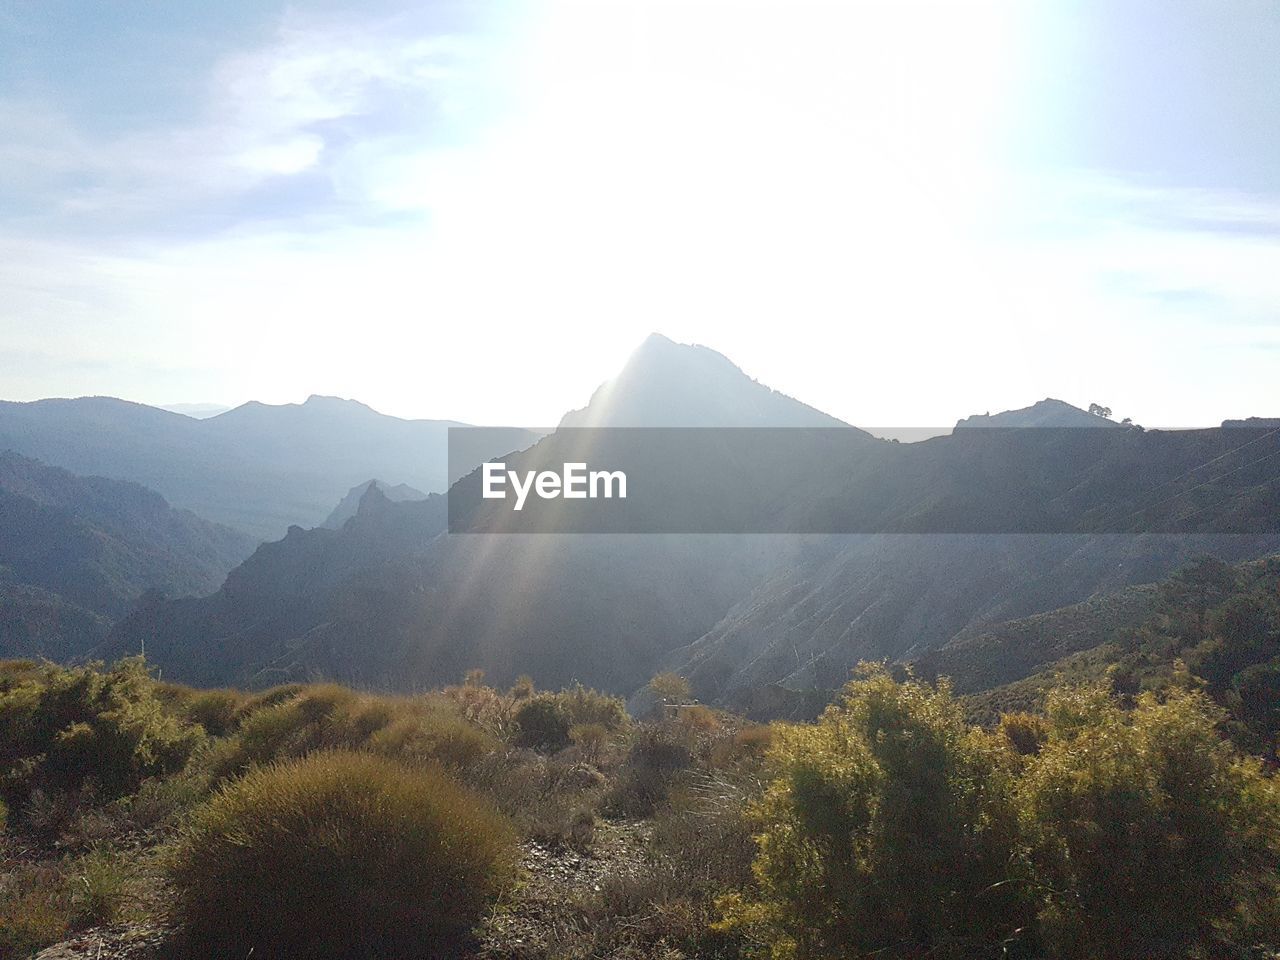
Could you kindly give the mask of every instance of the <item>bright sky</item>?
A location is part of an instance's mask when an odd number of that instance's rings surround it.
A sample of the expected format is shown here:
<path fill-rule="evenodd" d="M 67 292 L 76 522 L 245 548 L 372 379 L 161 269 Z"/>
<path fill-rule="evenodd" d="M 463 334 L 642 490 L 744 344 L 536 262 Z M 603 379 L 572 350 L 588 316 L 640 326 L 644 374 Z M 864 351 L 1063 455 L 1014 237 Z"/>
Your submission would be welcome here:
<path fill-rule="evenodd" d="M 819 3 L 674 0 L 585 0 L 581 3 L 335 2 L 15 0 L 0 7 L 0 398 L 109 394 L 146 402 L 293 402 L 315 392 L 357 398 L 387 413 L 488 423 L 550 423 L 586 397 L 650 331 L 718 348 L 756 378 L 856 424 L 935 424 L 1057 396 L 1083 406 L 1096 400 L 1147 425 L 1187 425 L 1280 412 L 1280 9 L 1272 0 L 872 0 Z"/>

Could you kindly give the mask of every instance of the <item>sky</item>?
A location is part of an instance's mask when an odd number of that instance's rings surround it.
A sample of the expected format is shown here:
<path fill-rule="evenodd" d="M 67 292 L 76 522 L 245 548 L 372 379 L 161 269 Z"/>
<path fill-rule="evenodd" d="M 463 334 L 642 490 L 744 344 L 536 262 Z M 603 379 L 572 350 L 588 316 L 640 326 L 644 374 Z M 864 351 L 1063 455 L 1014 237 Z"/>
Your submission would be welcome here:
<path fill-rule="evenodd" d="M 580 405 L 651 331 L 717 348 L 757 379 L 857 425 L 935 425 L 1052 396 L 1084 406 L 1096 401 L 1149 426 L 1191 426 L 1280 411 L 1280 3 L 1269 0 L 837 0 L 825 3 L 688 0 L 270 2 L 14 0 L 0 7 L 0 399 L 107 394 L 148 403 L 298 402 L 311 393 L 351 397 L 391 415 L 541 425 Z"/>

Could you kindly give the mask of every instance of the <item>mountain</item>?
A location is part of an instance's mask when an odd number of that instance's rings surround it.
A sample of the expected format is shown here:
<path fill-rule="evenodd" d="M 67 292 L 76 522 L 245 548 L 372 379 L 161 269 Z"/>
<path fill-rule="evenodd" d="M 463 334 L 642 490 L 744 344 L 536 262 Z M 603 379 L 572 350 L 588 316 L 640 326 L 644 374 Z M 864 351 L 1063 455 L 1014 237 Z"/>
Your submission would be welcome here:
<path fill-rule="evenodd" d="M 376 485 L 364 492 L 356 516 L 338 530 L 294 528 L 282 541 L 263 545 L 211 598 L 151 604 L 117 627 L 108 650 L 115 654 L 146 648 L 171 677 L 203 682 L 265 683 L 288 677 L 323 675 L 402 688 L 455 678 L 479 665 L 499 682 L 529 671 L 545 686 L 577 680 L 625 691 L 644 681 L 665 651 L 700 637 L 778 557 L 762 538 L 573 535 L 445 536 L 444 498 L 392 503 Z M 616 377 L 596 391 L 588 407 L 566 418 L 574 426 L 711 424 L 721 410 L 753 410 L 753 420 L 779 426 L 844 425 L 750 379 L 719 354 L 651 336 Z M 658 382 L 684 398 L 679 409 L 668 406 L 651 385 Z"/>
<path fill-rule="evenodd" d="M 146 648 L 176 680 L 257 684 L 313 675 L 407 689 L 453 679 L 478 666 L 499 684 L 526 672 L 547 687 L 578 680 L 617 692 L 631 692 L 662 666 L 686 674 L 703 700 L 750 701 L 761 690 L 836 688 L 860 658 L 915 658 L 970 629 L 1052 609 L 1160 577 L 1201 552 L 1240 560 L 1277 549 L 1276 538 L 1222 535 L 1222 530 L 1251 530 L 1276 513 L 1280 484 L 1271 468 L 1251 463 L 1257 438 L 1223 431 L 1057 430 L 964 430 L 913 445 L 876 439 L 756 383 L 715 352 L 651 337 L 615 378 L 596 391 L 587 407 L 564 418 L 564 429 L 511 459 L 524 463 L 561 457 L 577 426 L 709 425 L 722 416 L 734 426 L 806 427 L 785 436 L 815 437 L 838 457 L 805 456 L 784 464 L 763 450 L 747 484 L 702 483 L 727 513 L 761 510 L 817 532 L 838 521 L 894 532 L 865 535 L 711 536 L 694 534 L 446 533 L 445 499 L 393 503 L 375 486 L 365 491 L 355 517 L 338 530 L 292 530 L 284 540 L 261 547 L 213 597 L 151 604 L 118 626 L 111 641 L 115 654 Z M 448 500 L 476 499 L 477 470 L 454 485 Z M 716 468 L 715 447 L 699 469 Z"/>
<path fill-rule="evenodd" d="M 848 424 L 755 381 L 723 355 L 705 346 L 677 344 L 659 333 L 651 334 L 630 358 L 620 373 L 594 392 L 587 407 L 567 413 L 561 420 L 560 427 L 843 427 Z"/>
<path fill-rule="evenodd" d="M 973 415 L 957 422 L 956 429 L 986 427 L 1017 428 L 1115 428 L 1123 425 L 1105 417 L 1093 414 L 1060 400 L 1047 398 L 1028 407 L 992 414 Z"/>
<path fill-rule="evenodd" d="M 221 585 L 226 574 L 253 549 L 250 537 L 169 506 L 160 495 L 135 484 L 96 477 L 81 477 L 5 450 L 0 457 L 0 656 L 55 656 L 62 659 L 85 652 L 105 637 L 111 619 L 122 616 L 148 591 L 177 596 L 212 592 Z"/>
<path fill-rule="evenodd" d="M 428 495 L 406 484 L 398 484 L 392 485 L 376 479 L 371 479 L 352 488 L 342 499 L 329 515 L 321 526 L 330 529 L 337 529 L 358 512 L 359 505 L 366 492 L 371 488 L 376 488 L 389 500 L 393 502 L 425 500 Z"/>
<path fill-rule="evenodd" d="M 409 420 L 383 415 L 356 401 L 314 396 L 301 404 L 270 405 L 252 402 L 205 420 L 108 397 L 44 400 L 27 403 L 0 402 L 0 446 L 75 472 L 132 481 L 156 490 L 176 506 L 243 531 L 259 539 L 279 538 L 291 524 L 311 526 L 322 522 L 334 506 L 352 487 L 374 475 L 429 491 L 443 491 L 450 481 L 446 438 L 453 421 Z M 526 430 L 475 431 L 480 450 L 468 448 L 453 472 L 457 477 L 484 459 L 529 445 L 538 436 Z"/>

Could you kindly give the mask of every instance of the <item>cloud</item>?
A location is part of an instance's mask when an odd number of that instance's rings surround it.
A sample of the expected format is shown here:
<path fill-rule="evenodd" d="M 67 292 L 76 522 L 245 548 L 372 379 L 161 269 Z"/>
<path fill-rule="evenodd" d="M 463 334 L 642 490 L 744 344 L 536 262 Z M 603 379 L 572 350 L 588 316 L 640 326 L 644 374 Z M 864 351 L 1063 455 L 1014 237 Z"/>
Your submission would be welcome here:
<path fill-rule="evenodd" d="M 226 56 L 215 68 L 196 107 L 176 122 L 164 112 L 141 130 L 81 129 L 52 102 L 0 100 L 0 121 L 6 133 L 0 151 L 0 204 L 25 217 L 26 230 L 51 235 L 147 236 L 227 226 L 226 209 L 236 210 L 240 227 L 254 221 L 254 207 L 234 201 L 281 179 L 310 173 L 328 180 L 355 153 L 407 141 L 419 148 L 449 133 L 444 118 L 455 87 L 469 70 L 467 37 L 449 34 L 405 35 L 397 18 L 370 23 L 308 22 L 295 14 L 285 17 L 273 41 L 259 48 Z M 292 215 L 302 221 L 338 206 L 332 187 L 326 195 L 313 191 Z M 373 199 L 350 196 L 349 188 L 341 200 L 347 207 Z M 268 204 L 270 220 L 282 216 L 279 205 Z"/>

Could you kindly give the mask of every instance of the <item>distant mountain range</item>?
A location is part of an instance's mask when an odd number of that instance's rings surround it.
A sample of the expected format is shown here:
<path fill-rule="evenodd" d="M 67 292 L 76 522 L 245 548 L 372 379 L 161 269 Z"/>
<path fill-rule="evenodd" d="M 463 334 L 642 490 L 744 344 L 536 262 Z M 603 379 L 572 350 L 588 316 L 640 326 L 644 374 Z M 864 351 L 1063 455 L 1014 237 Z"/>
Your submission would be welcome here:
<path fill-rule="evenodd" d="M 530 445 L 539 435 L 523 429 L 482 431 L 471 440 L 488 446 L 466 452 L 450 478 L 446 437 L 453 421 L 404 419 L 383 415 L 356 401 L 314 395 L 303 404 L 269 405 L 253 401 L 205 420 L 108 397 L 42 400 L 28 403 L 0 402 L 0 450 L 7 449 L 80 474 L 104 476 L 139 483 L 160 493 L 173 505 L 236 528 L 260 540 L 282 537 L 290 525 L 314 526 L 322 522 L 351 487 L 377 477 L 430 492 L 443 492 L 450 481 L 485 459 Z"/>
<path fill-rule="evenodd" d="M 444 497 L 394 502 L 376 485 L 362 492 L 356 512 L 337 529 L 292 529 L 284 540 L 264 545 L 210 598 L 150 602 L 118 625 L 104 651 L 113 655 L 145 649 L 172 677 L 202 683 L 264 683 L 314 675 L 405 690 L 455 679 L 472 666 L 484 668 L 497 683 L 527 672 L 544 686 L 578 680 L 628 694 L 662 666 L 683 672 L 703 699 L 748 703 L 763 691 L 837 688 L 859 658 L 915 658 L 985 624 L 1036 614 L 1160 577 L 1203 552 L 1243 560 L 1280 548 L 1276 537 L 1140 534 L 779 536 L 447 535 Z M 1133 513 L 1179 518 L 1200 512 L 1247 527 L 1251 517 L 1277 506 L 1277 467 L 1231 459 L 1240 443 L 1217 430 L 1161 438 L 1051 400 L 1005 416 L 976 418 L 987 425 L 1111 426 L 1112 440 L 1039 444 L 1012 431 L 959 431 L 918 445 L 912 455 L 753 381 L 719 353 L 654 337 L 563 426 L 781 426 L 849 429 L 856 459 L 829 470 L 782 510 L 879 503 L 902 522 L 959 515 L 995 483 L 1002 510 L 1038 509 L 1050 500 L 1084 523 L 1098 506 L 1109 507 L 1117 530 L 1144 529 Z M 1195 472 L 1217 462 L 1242 469 Z M 1059 464 L 1068 464 L 1079 478 L 1061 476 Z"/>
<path fill-rule="evenodd" d="M 253 540 L 242 533 L 170 507 L 161 496 L 138 485 L 99 477 L 81 477 L 10 452 L 0 452 L 0 656 L 41 656 L 60 659 L 84 653 L 105 638 L 112 619 L 124 615 L 148 590 L 174 596 L 206 594 L 219 588 L 227 572 L 252 552 Z"/>

